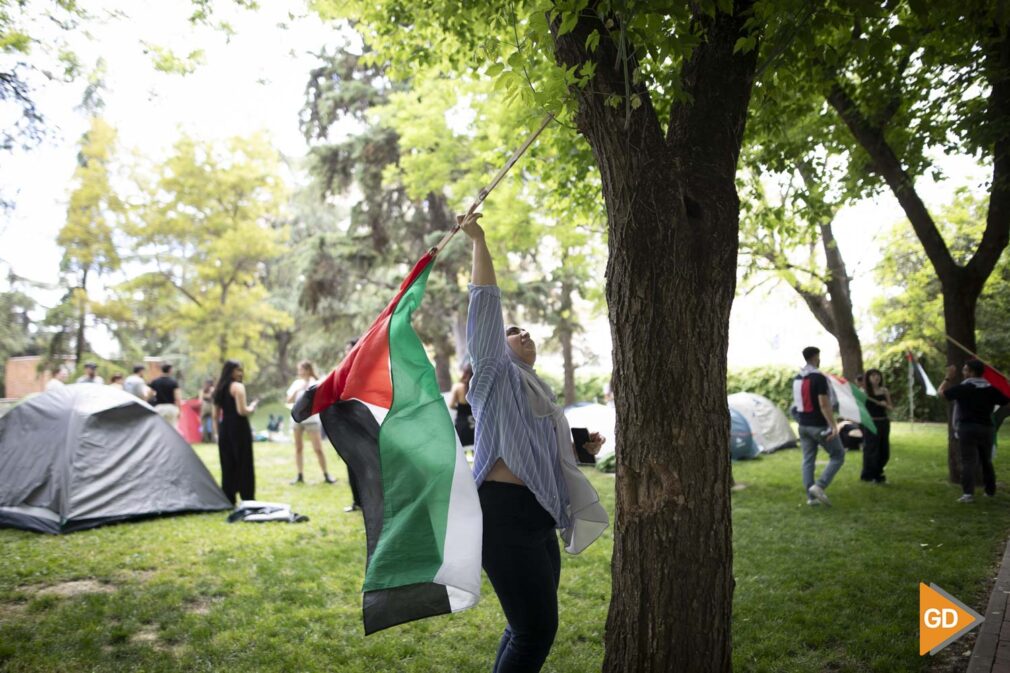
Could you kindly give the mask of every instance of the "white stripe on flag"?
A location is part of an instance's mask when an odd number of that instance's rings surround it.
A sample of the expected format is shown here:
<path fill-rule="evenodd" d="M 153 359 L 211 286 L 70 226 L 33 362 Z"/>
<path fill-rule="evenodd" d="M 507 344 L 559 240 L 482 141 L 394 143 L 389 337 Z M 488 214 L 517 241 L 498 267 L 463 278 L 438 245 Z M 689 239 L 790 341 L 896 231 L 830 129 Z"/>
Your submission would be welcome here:
<path fill-rule="evenodd" d="M 914 362 L 916 369 L 925 388 L 927 396 L 937 397 L 938 395 L 937 391 L 928 377 L 925 371 L 919 362 L 916 359 Z"/>
<path fill-rule="evenodd" d="M 456 612 L 476 605 L 479 600 L 481 584 L 482 518 L 480 504 L 473 476 L 465 458 L 465 454 L 458 437 L 454 431 L 456 450 L 455 467 L 449 501 L 442 564 L 434 578 L 434 582 L 445 586 L 452 611 Z"/>

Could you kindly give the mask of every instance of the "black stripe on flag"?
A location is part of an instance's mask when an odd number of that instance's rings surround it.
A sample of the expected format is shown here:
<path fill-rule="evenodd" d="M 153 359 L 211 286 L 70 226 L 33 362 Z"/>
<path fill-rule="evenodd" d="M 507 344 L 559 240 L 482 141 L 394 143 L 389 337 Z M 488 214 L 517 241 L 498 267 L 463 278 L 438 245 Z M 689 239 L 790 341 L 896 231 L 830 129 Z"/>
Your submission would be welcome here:
<path fill-rule="evenodd" d="M 452 612 L 445 586 L 433 583 L 420 583 L 391 589 L 367 592 L 363 596 L 363 609 L 365 634 L 369 635 L 377 631 L 410 621 Z"/>
<path fill-rule="evenodd" d="M 367 557 L 369 561 L 381 535 L 383 523 L 384 501 L 383 486 L 379 450 L 379 426 L 371 410 L 364 404 L 356 400 L 338 402 L 323 410 L 319 415 L 327 437 L 356 479 L 364 517 L 367 545 Z"/>

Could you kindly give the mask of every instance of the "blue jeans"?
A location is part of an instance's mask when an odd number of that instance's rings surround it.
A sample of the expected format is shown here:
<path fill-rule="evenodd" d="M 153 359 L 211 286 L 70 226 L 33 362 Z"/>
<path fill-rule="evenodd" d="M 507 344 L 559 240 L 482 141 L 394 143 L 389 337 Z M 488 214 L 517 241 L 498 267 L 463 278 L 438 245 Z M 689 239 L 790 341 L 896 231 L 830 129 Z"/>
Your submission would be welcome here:
<path fill-rule="evenodd" d="M 827 427 L 820 427 L 799 425 L 799 437 L 803 456 L 802 465 L 802 474 L 805 492 L 816 483 L 826 489 L 842 466 L 845 458 L 845 451 L 841 443 L 840 437 L 836 436 L 827 442 L 824 432 L 831 430 Z M 818 444 L 829 454 L 829 463 L 822 473 L 820 479 L 815 480 L 815 466 Z"/>

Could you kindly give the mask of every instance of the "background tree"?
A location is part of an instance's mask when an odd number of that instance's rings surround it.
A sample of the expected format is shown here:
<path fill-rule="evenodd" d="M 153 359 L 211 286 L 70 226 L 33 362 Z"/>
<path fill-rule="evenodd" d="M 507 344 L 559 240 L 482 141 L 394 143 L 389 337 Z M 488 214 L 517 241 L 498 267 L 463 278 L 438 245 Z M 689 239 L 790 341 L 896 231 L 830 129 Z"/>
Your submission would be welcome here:
<path fill-rule="evenodd" d="M 265 264 L 280 254 L 285 233 L 279 225 L 285 189 L 279 174 L 278 153 L 264 137 L 257 135 L 246 138 L 233 138 L 225 143 L 200 142 L 184 136 L 175 145 L 173 154 L 156 169 L 155 178 L 146 189 L 129 227 L 141 255 L 155 269 L 135 278 L 132 287 L 148 289 L 166 297 L 165 289 L 174 288 L 173 320 L 199 375 L 214 374 L 222 361 L 229 358 L 241 360 L 251 374 L 261 365 L 258 355 L 269 351 L 262 344 L 267 331 L 290 323 L 290 316 L 269 304 L 264 284 Z"/>
<path fill-rule="evenodd" d="M 849 183 L 866 194 L 888 189 L 899 202 L 924 250 L 943 291 L 944 330 L 974 351 L 977 301 L 1010 237 L 1010 80 L 1010 19 L 1000 4 L 973 2 L 930 5 L 914 0 L 894 0 L 878 5 L 868 2 L 805 10 L 791 39 L 781 42 L 777 75 L 780 85 L 792 91 L 791 101 L 806 101 L 814 107 L 798 106 L 790 112 L 811 113 L 826 103 L 834 113 L 832 138 L 844 139 L 851 157 Z M 928 172 L 939 173 L 934 156 L 941 154 L 969 154 L 983 159 L 992 169 L 985 229 L 977 247 L 964 262 L 957 261 L 918 189 L 916 179 Z M 948 457 L 949 477 L 956 482 L 960 474 L 959 456 L 951 433 Z M 950 343 L 945 351 L 950 362 L 963 360 L 960 350 Z"/>
<path fill-rule="evenodd" d="M 883 245 L 884 255 L 874 274 L 882 293 L 870 306 L 876 322 L 881 359 L 902 366 L 905 352 L 911 350 L 920 356 L 934 382 L 945 375 L 947 345 L 942 306 L 944 301 L 941 284 L 929 264 L 926 254 L 914 233 L 904 222 L 893 226 Z M 1010 253 L 1004 251 L 978 299 L 976 332 L 979 352 L 985 359 L 1004 372 L 1010 365 L 1010 334 L 1006 320 L 1010 287 Z M 957 263 L 962 264 L 972 256 L 984 234 L 987 199 L 963 189 L 957 192 L 952 202 L 937 211 L 937 226 Z M 916 402 L 920 411 L 933 414 L 920 417 L 929 420 L 942 420 L 947 405 Z"/>
<path fill-rule="evenodd" d="M 76 185 L 70 196 L 67 211 L 67 219 L 57 236 L 57 243 L 63 250 L 61 265 L 64 281 L 69 287 L 61 303 L 49 318 L 49 323 L 61 325 L 64 336 L 70 325 L 69 319 L 72 314 L 74 352 L 75 360 L 80 363 L 83 353 L 88 350 L 86 330 L 89 316 L 93 315 L 98 307 L 89 297 L 88 281 L 98 275 L 118 270 L 122 264 L 115 237 L 125 214 L 125 206 L 112 184 L 112 165 L 116 136 L 115 130 L 99 117 L 93 117 L 89 130 L 82 139 L 74 179 Z"/>

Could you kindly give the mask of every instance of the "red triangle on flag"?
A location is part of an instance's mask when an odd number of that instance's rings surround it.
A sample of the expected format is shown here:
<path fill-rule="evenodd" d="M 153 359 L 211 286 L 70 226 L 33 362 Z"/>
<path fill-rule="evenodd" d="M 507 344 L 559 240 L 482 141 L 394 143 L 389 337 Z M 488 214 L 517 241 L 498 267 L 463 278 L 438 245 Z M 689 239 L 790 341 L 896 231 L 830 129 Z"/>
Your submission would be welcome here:
<path fill-rule="evenodd" d="M 994 387 L 1002 392 L 1005 396 L 1010 397 L 1010 382 L 1002 375 L 987 365 L 986 365 L 984 370 L 983 377 Z"/>

